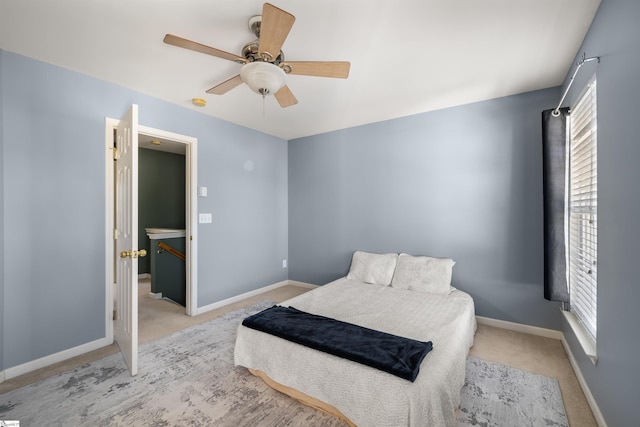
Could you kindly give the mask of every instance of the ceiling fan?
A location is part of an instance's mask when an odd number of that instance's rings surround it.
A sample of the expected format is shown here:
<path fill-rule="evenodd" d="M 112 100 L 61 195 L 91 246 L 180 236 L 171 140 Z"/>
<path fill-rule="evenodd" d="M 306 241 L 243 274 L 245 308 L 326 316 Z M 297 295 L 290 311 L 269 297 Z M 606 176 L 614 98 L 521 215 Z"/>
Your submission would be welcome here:
<path fill-rule="evenodd" d="M 240 56 L 170 34 L 165 34 L 164 43 L 210 55 L 243 64 L 239 74 L 205 91 L 210 94 L 222 95 L 244 82 L 255 92 L 265 96 L 273 94 L 282 108 L 299 103 L 286 84 L 286 74 L 338 78 L 348 78 L 350 63 L 342 61 L 325 62 L 319 61 L 285 61 L 284 55 L 281 48 L 293 25 L 295 19 L 293 15 L 265 2 L 261 15 L 252 17 L 249 21 L 249 28 L 259 39 L 245 44 Z"/>

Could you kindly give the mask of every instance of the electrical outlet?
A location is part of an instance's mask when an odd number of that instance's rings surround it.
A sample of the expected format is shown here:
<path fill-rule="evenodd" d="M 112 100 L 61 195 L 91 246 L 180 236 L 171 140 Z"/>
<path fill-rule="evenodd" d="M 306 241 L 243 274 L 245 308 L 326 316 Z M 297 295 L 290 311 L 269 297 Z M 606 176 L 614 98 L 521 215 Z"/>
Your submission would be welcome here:
<path fill-rule="evenodd" d="M 285 258 L 282 262 L 282 268 L 287 268 L 287 261 Z"/>
<path fill-rule="evenodd" d="M 212 214 L 210 213 L 200 213 L 199 216 L 199 223 L 212 223 Z"/>

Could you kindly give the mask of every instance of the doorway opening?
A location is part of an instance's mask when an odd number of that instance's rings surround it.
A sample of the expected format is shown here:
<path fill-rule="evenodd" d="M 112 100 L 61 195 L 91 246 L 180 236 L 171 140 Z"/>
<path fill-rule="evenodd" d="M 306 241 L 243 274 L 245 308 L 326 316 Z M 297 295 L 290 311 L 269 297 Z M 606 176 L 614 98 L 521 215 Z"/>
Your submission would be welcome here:
<path fill-rule="evenodd" d="M 181 261 L 184 286 L 181 291 L 182 297 L 163 295 L 170 299 L 180 299 L 179 303 L 184 307 L 182 313 L 194 317 L 197 313 L 197 180 L 197 139 L 192 137 L 143 126 L 138 126 L 138 150 L 144 152 L 167 157 L 176 156 L 182 159 L 184 179 L 180 181 L 183 188 L 180 209 L 182 220 L 176 218 L 176 211 L 172 212 L 169 218 L 158 224 L 139 224 L 137 249 L 144 249 L 148 246 L 147 257 L 137 259 L 143 268 L 140 284 L 145 289 L 151 290 L 149 279 L 151 254 L 158 255 L 158 242 L 169 243 L 176 248 L 175 252 L 184 256 Z M 106 336 L 109 342 L 114 341 L 114 304 L 117 256 L 114 239 L 117 234 L 114 230 L 116 214 L 115 192 L 114 149 L 116 138 L 115 130 L 121 121 L 107 117 L 105 138 L 107 151 L 105 159 L 106 181 L 106 224 L 105 231 L 106 265 L 106 299 L 105 314 Z M 152 241 L 148 238 L 145 228 L 165 228 L 160 232 L 173 231 L 181 231 L 181 239 L 175 239 L 176 234 L 164 234 L 159 237 L 169 237 L 169 240 Z M 138 200 L 132 201 L 138 204 L 143 196 L 139 193 Z M 140 286 L 134 286 L 135 292 L 139 292 Z M 136 216 L 135 221 L 139 222 L 140 218 Z M 131 179 L 139 180 L 137 175 Z M 163 255 L 169 251 L 161 250 Z"/>
<path fill-rule="evenodd" d="M 143 134 L 138 134 L 138 248 L 147 250 L 147 256 L 137 258 L 138 268 L 139 288 L 144 281 L 145 292 L 140 293 L 140 298 L 163 299 L 186 308 L 186 186 L 186 144 L 157 139 Z M 154 305 L 148 303 L 148 308 L 153 309 Z M 139 299 L 139 306 L 145 300 Z M 139 316 L 141 323 L 143 318 Z"/>

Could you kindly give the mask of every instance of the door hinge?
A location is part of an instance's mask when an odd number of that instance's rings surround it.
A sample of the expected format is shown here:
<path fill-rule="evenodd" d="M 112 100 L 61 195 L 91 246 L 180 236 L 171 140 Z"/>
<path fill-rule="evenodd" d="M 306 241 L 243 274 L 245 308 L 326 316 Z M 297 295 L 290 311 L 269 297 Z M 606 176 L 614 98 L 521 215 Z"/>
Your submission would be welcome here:
<path fill-rule="evenodd" d="M 118 159 L 119 161 L 119 157 L 120 157 L 118 149 L 115 146 L 113 149 L 113 159 L 117 161 Z"/>
<path fill-rule="evenodd" d="M 117 240 L 119 233 L 117 229 L 114 229 L 113 232 L 113 239 L 116 240 Z"/>

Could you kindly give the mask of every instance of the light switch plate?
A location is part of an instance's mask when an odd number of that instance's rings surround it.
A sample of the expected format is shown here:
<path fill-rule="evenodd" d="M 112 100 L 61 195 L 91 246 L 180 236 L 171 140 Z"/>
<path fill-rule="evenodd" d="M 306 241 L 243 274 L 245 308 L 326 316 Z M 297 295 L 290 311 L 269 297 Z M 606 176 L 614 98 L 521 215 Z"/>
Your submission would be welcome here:
<path fill-rule="evenodd" d="M 207 193 L 208 191 L 207 187 L 203 187 L 205 186 L 201 187 L 198 187 L 197 193 L 198 197 L 207 197 Z"/>
<path fill-rule="evenodd" d="M 212 214 L 210 213 L 200 213 L 199 216 L 199 223 L 212 223 Z"/>

